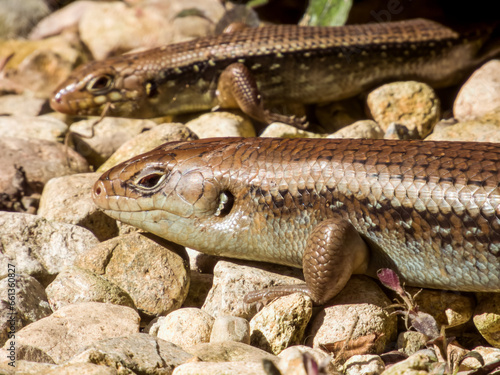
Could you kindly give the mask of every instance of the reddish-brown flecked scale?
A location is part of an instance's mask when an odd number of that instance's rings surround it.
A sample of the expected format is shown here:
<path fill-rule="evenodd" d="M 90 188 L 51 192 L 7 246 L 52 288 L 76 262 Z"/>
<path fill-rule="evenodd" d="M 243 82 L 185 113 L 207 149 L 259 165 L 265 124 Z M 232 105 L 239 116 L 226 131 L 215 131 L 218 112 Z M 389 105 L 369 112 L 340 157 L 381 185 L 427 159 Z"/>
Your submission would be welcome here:
<path fill-rule="evenodd" d="M 369 249 L 369 258 L 351 261 L 353 270 L 373 275 L 379 267 L 389 267 L 398 272 L 409 285 L 467 291 L 500 291 L 500 144 L 464 142 L 446 142 L 328 139 L 221 138 L 167 144 L 119 165 L 106 172 L 94 186 L 94 201 L 110 216 L 152 232 L 170 240 L 210 254 L 278 263 L 301 267 L 306 246 L 310 246 L 312 257 L 327 259 L 333 255 L 323 251 L 343 236 L 328 232 L 346 223 L 353 226 Z M 349 255 L 350 248 L 345 253 L 333 254 L 337 260 L 318 266 L 303 265 L 325 271 L 336 270 L 338 260 Z"/>
<path fill-rule="evenodd" d="M 110 116 L 145 118 L 210 109 L 218 105 L 234 108 L 234 101 L 221 102 L 216 93 L 220 76 L 229 65 L 236 63 L 243 64 L 250 72 L 266 105 L 277 103 L 314 103 L 338 100 L 355 95 L 375 85 L 392 80 L 420 80 L 435 86 L 445 86 L 456 82 L 475 66 L 498 53 L 500 48 L 484 48 L 491 30 L 486 28 L 474 33 L 461 34 L 432 21 L 417 19 L 408 21 L 336 27 L 300 27 L 289 25 L 272 26 L 252 29 L 170 45 L 138 53 L 125 55 L 91 63 L 77 69 L 56 91 L 51 103 L 53 108 L 64 113 L 77 115 L 100 115 L 108 103 L 112 103 L 106 113 Z"/>

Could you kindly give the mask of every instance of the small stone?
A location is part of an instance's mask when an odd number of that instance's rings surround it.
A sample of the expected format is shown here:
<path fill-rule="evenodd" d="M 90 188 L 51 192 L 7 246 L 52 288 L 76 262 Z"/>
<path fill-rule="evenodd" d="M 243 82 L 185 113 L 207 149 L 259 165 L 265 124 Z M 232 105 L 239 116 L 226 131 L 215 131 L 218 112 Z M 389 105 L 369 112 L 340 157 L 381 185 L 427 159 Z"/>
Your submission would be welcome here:
<path fill-rule="evenodd" d="M 360 354 L 367 354 L 382 353 L 387 344 L 395 339 L 397 330 L 396 315 L 389 315 L 386 309 L 392 303 L 375 282 L 366 276 L 353 276 L 342 291 L 333 299 L 329 303 L 329 305 L 319 312 L 310 325 L 308 340 L 315 348 L 349 339 L 352 342 L 358 340 L 364 341 L 367 337 L 373 336 L 372 340 L 364 345 L 365 352 Z"/>
<path fill-rule="evenodd" d="M 43 0 L 26 0 L 22 2 L 10 1 L 0 1 L 0 39 L 13 39 L 26 37 L 33 26 L 37 24 L 40 19 L 50 13 L 49 5 Z"/>
<path fill-rule="evenodd" d="M 158 125 L 146 132 L 140 134 L 120 146 L 112 156 L 103 164 L 98 168 L 97 172 L 103 172 L 120 163 L 129 159 L 134 156 L 147 152 L 165 143 L 174 141 L 193 140 L 199 138 L 183 124 L 171 123 Z"/>
<path fill-rule="evenodd" d="M 98 167 L 102 164 L 118 149 L 125 143 L 131 140 L 136 136 L 157 126 L 156 123 L 150 120 L 122 118 L 105 117 L 100 121 L 96 118 L 80 121 L 72 124 L 70 128 L 75 149 L 93 166 Z"/>
<path fill-rule="evenodd" d="M 3 115 L 0 119 L 0 131 L 3 136 L 20 136 L 24 137 L 24 133 L 29 135 L 34 138 L 45 139 L 53 141 L 58 141 L 61 124 L 44 121 L 45 117 L 34 117 L 43 113 L 45 104 L 48 103 L 46 99 L 34 97 L 32 93 L 23 93 L 18 95 L 6 95 L 0 96 L 0 115 Z M 44 122 L 49 126 L 48 131 L 42 128 Z M 34 125 L 27 121 L 27 119 L 31 119 L 35 121 Z M 64 124 L 63 132 L 67 131 L 67 125 Z M 20 127 L 22 129 L 21 136 L 19 133 Z M 0 82 L 0 91 L 2 86 Z M 17 126 L 18 120 L 20 124 Z"/>
<path fill-rule="evenodd" d="M 231 362 L 200 362 L 186 363 L 179 366 L 174 370 L 173 375 L 191 375 L 195 374 L 212 375 L 233 374 L 244 375 L 266 375 L 268 374 L 264 369 L 262 364 L 257 362 L 243 362 L 233 361 Z"/>
<path fill-rule="evenodd" d="M 92 363 L 118 369 L 127 369 L 132 374 L 171 374 L 174 368 L 190 360 L 193 356 L 175 345 L 171 343 L 144 333 L 136 333 L 123 337 L 112 338 L 94 342 L 70 359 L 68 363 L 72 364 L 83 363 Z"/>
<path fill-rule="evenodd" d="M 219 261 L 214 269 L 214 282 L 212 287 L 202 308 L 206 312 L 215 317 L 226 315 L 238 316 L 250 320 L 257 312 L 257 304 L 250 305 L 243 302 L 244 296 L 250 292 L 267 288 L 276 285 L 304 283 L 296 277 L 301 277 L 302 273 L 300 270 L 282 266 L 246 261 Z"/>
<path fill-rule="evenodd" d="M 68 305 L 83 302 L 99 302 L 127 306 L 135 309 L 134 303 L 130 296 L 124 290 L 100 276 L 90 271 L 74 266 L 69 266 L 59 273 L 56 278 L 46 289 L 46 291 L 50 305 L 54 311 Z"/>
<path fill-rule="evenodd" d="M 0 345 L 3 345 L 9 338 L 9 332 L 14 332 L 19 331 L 22 327 L 41 319 L 53 313 L 47 301 L 47 296 L 42 285 L 37 280 L 30 276 L 14 272 L 14 268 L 6 267 L 11 269 L 13 273 L 8 273 L 7 277 L 3 278 L 0 282 Z M 15 296 L 15 308 L 11 310 L 12 306 L 10 303 L 9 296 Z M 15 319 L 12 321 L 13 313 L 15 314 Z M 15 323 L 14 327 L 10 324 Z"/>
<path fill-rule="evenodd" d="M 277 364 L 280 359 L 276 356 L 262 350 L 240 342 L 229 341 L 227 342 L 202 343 L 184 349 L 189 353 L 197 357 L 202 361 L 207 362 L 235 362 L 239 361 L 250 362 L 260 362 L 263 360 L 269 360 Z"/>
<path fill-rule="evenodd" d="M 377 139 L 381 139 L 384 137 L 384 133 L 377 123 L 372 120 L 360 120 L 339 130 L 334 133 L 327 136 L 327 138 L 358 138 Z"/>
<path fill-rule="evenodd" d="M 4 248 L 0 256 L 0 278 L 7 276 L 8 263 L 15 265 L 16 272 L 30 275 L 35 278 L 43 285 L 48 285 L 64 267 L 71 265 L 79 254 L 83 253 L 99 243 L 96 237 L 87 229 L 74 225 L 49 221 L 39 216 L 25 214 L 4 212 L 0 211 L 0 242 Z"/>
<path fill-rule="evenodd" d="M 422 139 L 429 134 L 434 126 L 439 121 L 440 115 L 440 102 L 433 89 L 424 83 L 412 81 L 405 82 L 395 82 L 384 85 L 376 89 L 369 94 L 367 98 L 367 105 L 372 116 L 385 132 L 390 124 L 395 122 L 406 126 L 411 130 L 416 128 Z"/>
<path fill-rule="evenodd" d="M 429 340 L 427 336 L 422 333 L 414 331 L 408 331 L 404 332 L 401 332 L 398 336 L 397 342 L 397 346 L 398 350 L 401 350 L 408 355 L 411 355 L 424 348 L 425 348 L 426 344 Z"/>
<path fill-rule="evenodd" d="M 232 341 L 241 342 L 246 344 L 250 344 L 250 327 L 249 322 L 245 319 L 237 317 L 231 316 L 220 316 L 214 321 L 210 337 L 210 342 L 219 342 Z"/>
<path fill-rule="evenodd" d="M 138 332 L 140 318 L 136 311 L 128 307 L 92 302 L 86 302 L 63 307 L 51 315 L 27 326 L 16 333 L 16 346 L 29 345 L 41 349 L 57 363 L 61 363 L 69 359 L 83 347 L 95 341 L 115 337 L 123 336 Z"/>
<path fill-rule="evenodd" d="M 223 137 L 255 137 L 256 135 L 255 130 L 251 122 L 246 118 L 227 112 L 211 112 L 203 115 L 187 123 L 186 126 L 200 138 Z"/>
<path fill-rule="evenodd" d="M 344 367 L 344 375 L 377 375 L 382 373 L 385 369 L 385 365 L 382 359 L 377 355 L 354 355 L 345 362 Z"/>
<path fill-rule="evenodd" d="M 430 355 L 428 350 L 424 351 L 420 351 L 411 356 L 407 359 L 401 362 L 395 364 L 384 371 L 384 375 L 396 375 L 407 374 L 424 375 L 431 371 L 437 359 L 436 359 L 435 355 Z"/>
<path fill-rule="evenodd" d="M 306 366 L 311 362 L 314 362 L 319 370 L 319 374 L 335 374 L 333 363 L 333 356 L 322 350 L 313 348 L 303 345 L 294 345 L 283 350 L 278 356 L 280 361 L 278 366 L 282 374 L 302 374 L 306 375 L 310 373 L 309 371 L 310 367 Z"/>
<path fill-rule="evenodd" d="M 473 73 L 460 90 L 456 98 L 453 109 L 454 117 L 461 122 L 465 122 L 471 120 L 481 118 L 490 113 L 495 112 L 500 112 L 500 60 L 491 60 L 483 65 Z"/>
<path fill-rule="evenodd" d="M 483 294 L 474 312 L 473 320 L 476 327 L 489 344 L 497 348 L 500 348 L 500 294 L 496 293 Z"/>
<path fill-rule="evenodd" d="M 189 272 L 184 248 L 148 233 L 132 233 L 130 234 L 113 238 L 94 247 L 83 254 L 76 260 L 74 265 L 91 271 L 115 284 L 127 292 L 133 300 L 137 308 L 143 317 L 149 320 L 159 315 L 164 315 L 179 308 L 186 297 L 189 287 Z"/>
<path fill-rule="evenodd" d="M 473 311 L 475 303 L 473 298 L 469 296 L 454 292 L 431 290 L 421 289 L 408 287 L 406 289 L 410 294 L 415 295 L 415 304 L 419 307 L 419 311 L 426 312 L 434 317 L 439 326 L 443 325 L 449 328 L 464 324 L 472 318 Z"/>
<path fill-rule="evenodd" d="M 96 206 L 92 200 L 91 191 L 96 180 L 100 177 L 100 173 L 88 173 L 84 174 L 77 174 L 54 178 L 48 181 L 41 196 L 38 214 L 52 221 L 62 222 L 81 226 L 93 232 L 100 241 L 104 241 L 109 239 L 118 235 L 118 228 L 115 220 L 106 215 L 100 210 Z"/>
<path fill-rule="evenodd" d="M 441 141 L 463 141 L 486 142 L 500 142 L 500 112 L 488 115 L 482 119 L 460 122 L 450 126 L 437 129 L 424 140 Z"/>
<path fill-rule="evenodd" d="M 212 328 L 214 322 L 214 318 L 202 310 L 195 308 L 182 308 L 170 313 L 165 317 L 158 319 L 158 331 L 157 336 L 162 339 L 173 343 L 183 348 L 186 348 L 201 343 L 206 343 L 210 341 L 210 336 Z"/>
<path fill-rule="evenodd" d="M 293 138 L 323 138 L 323 136 L 319 134 L 299 129 L 290 125 L 282 123 L 273 123 L 267 126 L 260 136 L 263 137 Z"/>
<path fill-rule="evenodd" d="M 312 300 L 303 294 L 299 293 L 295 293 L 276 300 L 266 306 L 254 316 L 250 322 L 251 334 L 251 344 L 254 346 L 270 352 L 277 355 L 289 346 L 301 343 L 303 338 L 306 327 L 312 315 Z"/>

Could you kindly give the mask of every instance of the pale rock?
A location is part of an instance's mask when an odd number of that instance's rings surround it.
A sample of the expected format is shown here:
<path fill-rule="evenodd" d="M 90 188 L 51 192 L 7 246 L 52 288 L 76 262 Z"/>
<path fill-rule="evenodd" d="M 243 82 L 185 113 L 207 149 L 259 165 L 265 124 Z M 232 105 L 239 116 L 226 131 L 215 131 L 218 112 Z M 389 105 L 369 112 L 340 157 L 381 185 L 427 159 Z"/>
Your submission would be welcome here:
<path fill-rule="evenodd" d="M 488 364 L 500 360 L 500 348 L 495 348 L 482 346 L 478 346 L 472 350 L 480 354 L 483 359 L 485 364 Z M 470 369 L 476 369 L 481 367 L 481 363 L 477 359 L 473 357 L 468 357 L 461 362 L 461 366 L 466 366 Z"/>
<path fill-rule="evenodd" d="M 309 374 L 307 364 L 312 364 L 312 362 L 316 363 L 317 367 L 326 374 L 334 374 L 333 356 L 322 350 L 303 345 L 296 345 L 284 349 L 278 356 L 280 359 L 278 366 L 283 374 L 298 375 L 305 375 Z"/>
<path fill-rule="evenodd" d="M 497 348 L 500 348 L 500 294 L 496 293 L 489 293 L 487 294 L 482 294 L 474 312 L 473 322 L 480 333 L 486 340 L 491 345 Z"/>
<path fill-rule="evenodd" d="M 118 235 L 118 228 L 115 220 L 106 215 L 102 210 L 99 210 L 92 200 L 92 189 L 95 182 L 100 177 L 100 173 L 87 173 L 85 174 L 75 174 L 51 179 L 46 184 L 42 193 L 39 206 L 38 215 L 42 216 L 49 220 L 54 221 L 78 225 L 92 231 L 97 238 L 102 242 Z"/>
<path fill-rule="evenodd" d="M 173 371 L 172 375 L 191 375 L 195 374 L 202 375 L 220 375 L 227 374 L 250 375 L 267 375 L 270 373 L 265 370 L 262 364 L 257 362 L 242 362 L 235 361 L 231 362 L 198 362 L 186 363 L 179 366 Z"/>
<path fill-rule="evenodd" d="M 125 143 L 131 140 L 136 136 L 154 128 L 157 124 L 150 120 L 106 117 L 99 121 L 95 118 L 80 121 L 72 124 L 70 129 L 75 149 L 92 165 L 97 167 L 104 163 L 111 155 Z"/>
<path fill-rule="evenodd" d="M 355 355 L 348 359 L 344 365 L 344 375 L 377 375 L 382 373 L 385 369 L 385 365 L 382 359 L 377 355 Z"/>
<path fill-rule="evenodd" d="M 243 300 L 245 295 L 251 292 L 264 289 L 275 285 L 292 284 L 298 284 L 304 282 L 297 278 L 302 276 L 301 270 L 291 268 L 283 266 L 247 261 L 219 261 L 214 268 L 214 279 L 213 286 L 208 295 L 202 309 L 211 315 L 216 318 L 223 315 L 229 315 L 241 317 L 250 320 L 257 312 L 257 304 L 246 304 Z"/>
<path fill-rule="evenodd" d="M 249 322 L 245 319 L 237 317 L 226 315 L 228 316 L 221 316 L 215 319 L 211 332 L 210 338 L 210 342 L 217 342 L 232 341 L 241 342 L 246 344 L 250 344 L 250 327 Z"/>
<path fill-rule="evenodd" d="M 203 343 L 184 348 L 185 351 L 197 357 L 202 361 L 207 362 L 236 362 L 240 361 L 249 362 L 260 362 L 263 360 L 269 360 L 276 364 L 278 363 L 279 359 L 278 357 L 262 350 L 240 342 L 229 341 L 227 342 Z"/>
<path fill-rule="evenodd" d="M 398 350 L 402 350 L 406 355 L 411 355 L 422 349 L 426 347 L 426 343 L 430 340 L 427 336 L 422 333 L 414 331 L 405 331 L 407 332 L 402 332 L 398 335 L 397 342 L 397 346 Z"/>
<path fill-rule="evenodd" d="M 371 120 L 361 120 L 346 126 L 332 134 L 329 135 L 325 138 L 356 138 L 377 139 L 381 139 L 384 137 L 384 133 L 380 127 L 375 121 Z"/>
<path fill-rule="evenodd" d="M 58 141 L 61 136 L 59 133 L 64 133 L 67 129 L 66 124 L 62 130 L 60 123 L 53 123 L 45 121 L 43 117 L 37 118 L 45 109 L 46 99 L 36 97 L 31 93 L 20 93 L 0 96 L 0 121 L 0 132 L 2 136 L 24 136 L 26 134 L 31 137 L 54 141 Z M 2 90 L 7 89 L 2 83 L 0 76 L 0 95 Z M 44 122 L 48 126 L 48 130 L 43 128 Z M 25 119 L 30 119 L 35 122 L 32 124 Z M 20 134 L 19 129 L 22 129 Z"/>
<path fill-rule="evenodd" d="M 198 139 L 198 137 L 183 124 L 175 123 L 167 123 L 158 125 L 146 132 L 140 134 L 125 143 L 115 151 L 115 153 L 103 164 L 98 168 L 97 172 L 102 172 L 106 171 L 112 167 L 137 155 L 147 152 L 167 142 L 180 141 L 188 141 Z"/>
<path fill-rule="evenodd" d="M 431 355 L 429 350 L 424 351 L 420 351 L 411 356 L 405 360 L 395 364 L 384 371 L 384 375 L 390 375 L 413 374 L 420 374 L 424 375 L 431 371 L 434 365 L 437 360 L 435 355 Z"/>
<path fill-rule="evenodd" d="M 106 366 L 124 371 L 128 370 L 132 374 L 171 374 L 174 368 L 190 360 L 193 356 L 175 345 L 171 343 L 144 333 L 135 333 L 127 336 L 112 338 L 94 342 L 73 357 L 68 362 L 69 364 L 86 363 L 91 363 Z"/>
<path fill-rule="evenodd" d="M 124 290 L 100 276 L 90 271 L 74 266 L 70 266 L 61 271 L 52 283 L 47 286 L 46 291 L 50 305 L 54 311 L 68 305 L 83 302 L 99 302 L 127 306 L 135 309 L 134 303 L 130 296 Z"/>
<path fill-rule="evenodd" d="M 0 212 L 0 242 L 3 248 L 0 258 L 0 278 L 5 277 L 8 269 L 7 264 L 14 264 L 16 268 L 16 273 L 22 273 L 32 276 L 44 285 L 48 285 L 63 268 L 72 264 L 78 255 L 82 254 L 99 243 L 96 237 L 87 229 L 74 225 L 49 221 L 39 216 L 25 214 L 4 212 Z"/>
<path fill-rule="evenodd" d="M 287 124 L 275 122 L 266 127 L 264 131 L 260 135 L 260 137 L 267 137 L 290 138 L 322 138 L 325 136 L 304 130 L 302 130 Z"/>
<path fill-rule="evenodd" d="M 212 112 L 200 116 L 197 118 L 186 123 L 186 126 L 200 138 L 225 137 L 255 137 L 256 135 L 255 130 L 251 122 L 245 117 L 228 112 Z"/>
<path fill-rule="evenodd" d="M 326 344 L 342 341 L 349 338 L 353 341 L 372 334 L 376 337 L 370 354 L 381 353 L 385 348 L 387 343 L 392 341 L 396 338 L 397 326 L 396 316 L 388 313 L 386 309 L 392 303 L 375 282 L 366 276 L 353 276 L 339 294 L 331 300 L 325 308 L 316 315 L 309 327 L 308 342 L 316 348 Z"/>
<path fill-rule="evenodd" d="M 289 346 L 298 344 L 303 341 L 304 333 L 307 325 L 312 315 L 313 304 L 311 298 L 300 293 L 295 293 L 290 295 L 279 298 L 267 305 L 253 317 L 250 322 L 251 334 L 251 343 L 252 345 L 277 355 Z"/>
<path fill-rule="evenodd" d="M 398 123 L 407 126 L 409 130 L 416 129 L 422 139 L 431 132 L 435 124 L 439 121 L 440 115 L 440 102 L 433 89 L 424 83 L 412 81 L 405 82 L 395 82 L 384 85 L 376 89 L 369 94 L 367 98 L 367 104 L 370 112 L 373 118 L 385 132 L 390 123 Z"/>
<path fill-rule="evenodd" d="M 500 112 L 500 60 L 491 60 L 475 71 L 461 88 L 456 98 L 453 108 L 454 117 L 461 122 L 465 122 L 470 120 L 482 118 L 489 113 L 496 112 Z"/>
<path fill-rule="evenodd" d="M 157 336 L 163 340 L 168 341 L 185 349 L 186 348 L 201 343 L 206 343 L 210 341 L 210 335 L 214 322 L 214 318 L 207 313 L 200 309 L 194 308 L 183 308 L 172 312 L 158 320 L 158 329 Z"/>
<path fill-rule="evenodd" d="M 47 296 L 42 285 L 37 280 L 30 276 L 16 272 L 8 273 L 6 277 L 0 280 L 0 346 L 10 339 L 9 332 L 14 332 L 19 331 L 22 327 L 34 322 L 51 314 L 52 312 L 47 300 Z M 14 330 L 10 329 L 14 323 Z M 10 305 L 12 301 L 15 305 Z M 9 267 L 13 272 L 13 268 Z M 10 307 L 14 307 L 13 311 Z"/>
<path fill-rule="evenodd" d="M 128 307 L 92 302 L 86 302 L 63 307 L 51 315 L 27 326 L 16 333 L 16 346 L 27 345 L 36 347 L 42 350 L 59 364 L 69 359 L 84 347 L 96 341 L 114 337 L 123 336 L 138 332 L 140 319 L 136 311 Z"/>
<path fill-rule="evenodd" d="M 485 142 L 500 142 L 500 112 L 496 113 L 492 113 L 480 119 L 456 123 L 456 124 L 438 129 L 437 129 L 424 140 L 441 141 L 462 141 Z"/>
<path fill-rule="evenodd" d="M 21 2 L 6 0 L 0 0 L 0 39 L 13 39 L 26 37 L 36 23 L 50 12 L 48 4 L 42 0 L 25 0 Z"/>
<path fill-rule="evenodd" d="M 76 260 L 74 265 L 91 271 L 117 285 L 129 294 L 142 316 L 148 320 L 159 315 L 164 315 L 179 308 L 185 299 L 189 288 L 189 274 L 187 256 L 183 247 L 179 246 L 148 233 L 132 233 L 128 235 L 113 238 L 94 247 L 83 254 Z"/>

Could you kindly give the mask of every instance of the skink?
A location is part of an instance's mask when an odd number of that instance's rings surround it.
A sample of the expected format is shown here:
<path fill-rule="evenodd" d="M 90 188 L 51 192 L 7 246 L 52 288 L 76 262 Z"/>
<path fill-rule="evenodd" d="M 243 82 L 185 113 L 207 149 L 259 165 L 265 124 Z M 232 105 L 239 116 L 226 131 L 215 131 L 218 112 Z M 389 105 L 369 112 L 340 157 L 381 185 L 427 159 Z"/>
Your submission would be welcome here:
<path fill-rule="evenodd" d="M 379 268 L 390 267 L 409 285 L 450 290 L 500 292 L 500 144 L 485 143 L 331 139 L 218 138 L 166 144 L 114 167 L 100 177 L 93 189 L 94 202 L 111 217 L 151 232 L 172 241 L 210 254 L 303 267 L 306 284 L 299 287 L 285 286 L 281 292 L 300 290 L 310 295 L 316 303 L 323 303 L 339 292 L 354 272 L 374 276 Z"/>
<path fill-rule="evenodd" d="M 238 108 L 256 120 L 266 123 L 277 121 L 287 122 L 300 127 L 303 123 L 302 119 L 278 114 L 268 109 L 280 103 L 297 104 L 323 103 L 351 97 L 377 84 L 393 80 L 420 80 L 437 87 L 455 83 L 476 66 L 500 52 L 500 44 L 489 38 L 493 28 L 485 27 L 462 34 L 434 22 L 422 19 L 407 21 L 335 27 L 302 27 L 286 25 L 251 28 L 214 37 L 209 37 L 98 61 L 80 67 L 58 87 L 51 102 L 52 108 L 63 113 L 78 115 L 101 115 L 105 108 L 108 116 L 147 118 L 211 109 L 215 107 Z"/>

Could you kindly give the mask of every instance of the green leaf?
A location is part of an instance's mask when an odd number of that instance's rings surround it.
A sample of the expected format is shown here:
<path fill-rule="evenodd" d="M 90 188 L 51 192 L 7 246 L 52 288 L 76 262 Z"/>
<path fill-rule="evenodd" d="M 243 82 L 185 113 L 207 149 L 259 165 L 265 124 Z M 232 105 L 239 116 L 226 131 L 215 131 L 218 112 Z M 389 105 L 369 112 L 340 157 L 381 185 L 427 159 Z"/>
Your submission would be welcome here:
<path fill-rule="evenodd" d="M 301 25 L 316 26 L 339 26 L 345 23 L 352 5 L 352 0 L 310 0 L 306 13 L 300 23 Z"/>

